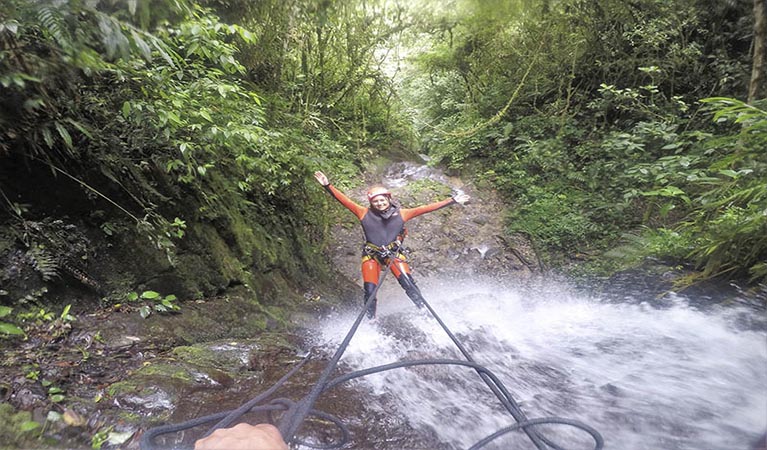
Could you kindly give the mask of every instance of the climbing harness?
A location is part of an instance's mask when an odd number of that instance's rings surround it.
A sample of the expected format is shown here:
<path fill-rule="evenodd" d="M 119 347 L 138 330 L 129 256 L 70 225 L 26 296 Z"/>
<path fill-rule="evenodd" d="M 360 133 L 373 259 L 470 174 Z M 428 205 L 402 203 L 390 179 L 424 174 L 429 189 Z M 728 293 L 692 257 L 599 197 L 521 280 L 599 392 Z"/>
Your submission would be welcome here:
<path fill-rule="evenodd" d="M 401 253 L 405 254 L 410 252 L 404 247 L 400 238 L 398 239 L 384 246 L 378 246 L 369 242 L 366 242 L 363 247 L 363 256 L 367 257 L 374 258 L 380 261 L 385 261 L 389 258 L 397 255 Z"/>
<path fill-rule="evenodd" d="M 601 450 L 605 442 L 597 430 L 579 421 L 557 417 L 528 419 L 505 386 L 491 371 L 475 362 L 471 355 L 436 313 L 429 303 L 421 297 L 423 304 L 464 356 L 465 360 L 453 359 L 426 359 L 402 361 L 356 371 L 330 379 L 332 374 L 366 314 L 371 302 L 375 301 L 377 291 L 383 282 L 393 258 L 389 258 L 375 288 L 342 342 L 326 366 L 311 391 L 298 402 L 282 397 L 263 403 L 313 357 L 308 355 L 270 388 L 236 409 L 194 419 L 183 423 L 161 426 L 147 430 L 142 436 L 140 444 L 142 450 L 154 450 L 158 448 L 153 441 L 160 435 L 175 433 L 208 423 L 218 421 L 204 436 L 211 434 L 215 429 L 229 427 L 247 413 L 266 412 L 273 421 L 272 413 L 283 411 L 278 427 L 286 443 L 321 449 L 341 449 L 349 440 L 349 430 L 338 417 L 313 409 L 314 404 L 321 394 L 347 381 L 372 374 L 401 368 L 430 365 L 442 365 L 459 366 L 474 369 L 514 419 L 516 423 L 495 432 L 477 442 L 468 450 L 478 450 L 500 437 L 513 431 L 523 430 L 538 450 L 565 450 L 535 428 L 539 425 L 561 424 L 574 427 L 585 432 L 594 439 L 594 450 Z M 309 443 L 298 439 L 297 435 L 303 423 L 308 416 L 322 419 L 333 424 L 340 432 L 340 436 L 336 442 L 329 444 Z"/>
<path fill-rule="evenodd" d="M 375 260 L 380 264 L 392 268 L 398 282 L 408 296 L 419 309 L 423 307 L 423 297 L 409 271 L 407 261 L 410 251 L 404 247 L 400 238 L 385 246 L 377 246 L 369 242 L 366 243 L 363 248 L 363 278 L 365 272 L 364 263 L 369 260 Z M 374 317 L 375 312 L 373 308 L 373 312 L 368 314 L 370 318 Z M 367 282 L 364 289 L 368 289 Z"/>

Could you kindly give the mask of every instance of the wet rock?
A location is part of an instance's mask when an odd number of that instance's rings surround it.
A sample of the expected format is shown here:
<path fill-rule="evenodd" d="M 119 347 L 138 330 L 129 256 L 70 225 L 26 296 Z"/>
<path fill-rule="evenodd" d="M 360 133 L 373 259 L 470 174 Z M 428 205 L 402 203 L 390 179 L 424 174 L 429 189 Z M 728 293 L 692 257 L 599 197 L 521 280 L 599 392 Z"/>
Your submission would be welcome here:
<path fill-rule="evenodd" d="M 31 410 L 34 406 L 43 404 L 47 396 L 28 387 L 23 387 L 15 393 L 12 397 L 13 402 L 22 410 Z"/>
<path fill-rule="evenodd" d="M 148 387 L 134 394 L 121 395 L 115 398 L 116 403 L 124 407 L 130 407 L 135 410 L 140 410 L 146 413 L 151 413 L 155 414 L 162 411 L 168 411 L 173 409 L 175 405 L 172 396 L 167 392 L 156 387 Z"/>
<path fill-rule="evenodd" d="M 114 340 L 108 342 L 106 346 L 108 350 L 115 351 L 120 351 L 129 349 L 133 347 L 141 341 L 141 339 L 137 337 L 133 336 L 121 336 Z"/>

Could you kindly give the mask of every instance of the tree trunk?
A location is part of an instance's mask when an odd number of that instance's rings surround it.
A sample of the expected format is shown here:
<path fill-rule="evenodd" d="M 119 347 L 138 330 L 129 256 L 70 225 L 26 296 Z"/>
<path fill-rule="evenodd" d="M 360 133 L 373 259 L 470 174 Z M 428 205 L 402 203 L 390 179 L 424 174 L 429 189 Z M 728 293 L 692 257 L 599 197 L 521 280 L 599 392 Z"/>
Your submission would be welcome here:
<path fill-rule="evenodd" d="M 765 82 L 766 59 L 767 45 L 767 0 L 753 0 L 754 4 L 754 42 L 752 66 L 752 71 L 748 95 L 748 103 L 752 103 L 757 100 L 767 97 Z"/>

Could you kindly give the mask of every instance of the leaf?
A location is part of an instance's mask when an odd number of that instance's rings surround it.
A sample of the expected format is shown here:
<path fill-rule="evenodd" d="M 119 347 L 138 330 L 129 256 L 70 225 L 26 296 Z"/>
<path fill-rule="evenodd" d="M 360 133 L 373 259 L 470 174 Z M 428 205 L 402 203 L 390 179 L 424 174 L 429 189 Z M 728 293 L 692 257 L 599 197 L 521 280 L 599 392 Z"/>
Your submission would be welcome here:
<path fill-rule="evenodd" d="M 31 421 L 26 421 L 19 425 L 19 431 L 24 432 L 28 432 L 40 428 L 41 426 L 38 422 L 29 420 Z"/>
<path fill-rule="evenodd" d="M 133 30 L 131 30 L 131 36 L 133 39 L 133 41 L 138 48 L 142 55 L 147 61 L 151 60 L 151 49 L 147 43 Z"/>
<path fill-rule="evenodd" d="M 123 444 L 129 440 L 135 433 L 134 431 L 129 431 L 123 432 L 109 431 L 107 442 L 111 445 L 115 446 L 119 446 Z"/>
<path fill-rule="evenodd" d="M 724 169 L 726 170 L 720 170 L 719 173 L 725 176 L 732 178 L 738 178 L 738 172 L 728 169 Z"/>
<path fill-rule="evenodd" d="M 23 335 L 24 331 L 15 325 L 3 322 L 0 322 L 0 333 L 12 335 Z"/>
<path fill-rule="evenodd" d="M 244 41 L 248 43 L 252 43 L 255 42 L 255 35 L 248 30 L 244 28 L 238 26 L 237 30 L 240 36 Z"/>
<path fill-rule="evenodd" d="M 59 403 L 63 401 L 64 401 L 65 397 L 63 394 L 55 394 L 50 397 L 51 402 L 55 403 Z"/>
<path fill-rule="evenodd" d="M 147 306 L 145 305 L 140 308 L 139 312 L 142 318 L 146 319 L 147 317 L 151 315 L 151 309 Z"/>
<path fill-rule="evenodd" d="M 86 126 L 75 120 L 70 118 L 64 119 L 73 126 L 84 135 L 88 137 L 89 139 L 93 139 L 92 135 Z"/>
<path fill-rule="evenodd" d="M 66 424 L 70 426 L 79 427 L 83 426 L 88 422 L 81 415 L 76 412 L 72 410 L 67 408 L 63 414 L 63 420 Z"/>
<path fill-rule="evenodd" d="M 195 54 L 195 53 L 199 47 L 199 44 L 196 42 L 192 42 L 187 48 L 187 56 L 191 56 L 191 55 Z"/>
<path fill-rule="evenodd" d="M 129 101 L 125 101 L 122 106 L 122 114 L 124 118 L 128 118 L 130 114 L 131 110 L 131 105 Z"/>
<path fill-rule="evenodd" d="M 13 308 L 6 306 L 4 306 L 0 305 L 0 318 L 8 316 L 8 315 L 12 312 Z"/>
<path fill-rule="evenodd" d="M 145 291 L 141 293 L 141 298 L 148 299 L 154 299 L 160 297 L 160 295 L 158 292 L 149 290 L 150 291 Z"/>
<path fill-rule="evenodd" d="M 23 105 L 24 109 L 30 112 L 34 111 L 34 110 L 39 108 L 45 106 L 45 102 L 42 98 L 36 97 L 38 98 L 31 98 L 26 100 Z"/>
<path fill-rule="evenodd" d="M 71 136 L 65 127 L 59 122 L 54 122 L 54 125 L 59 134 L 62 138 L 69 149 L 73 148 L 73 144 Z"/>
<path fill-rule="evenodd" d="M 0 24 L 0 32 L 4 31 L 6 30 L 15 35 L 17 33 L 18 29 L 18 22 L 14 21 L 4 23 Z"/>
<path fill-rule="evenodd" d="M 179 116 L 175 112 L 171 111 L 170 110 L 167 114 L 168 119 L 172 122 L 177 125 L 181 125 L 182 121 Z"/>
<path fill-rule="evenodd" d="M 43 139 L 49 148 L 53 148 L 53 138 L 49 128 L 46 127 L 42 129 Z"/>
<path fill-rule="evenodd" d="M 173 61 L 173 60 L 166 49 L 164 43 L 160 40 L 152 37 L 151 41 L 153 46 L 157 49 L 161 56 L 170 66 L 175 68 L 176 66 Z"/>

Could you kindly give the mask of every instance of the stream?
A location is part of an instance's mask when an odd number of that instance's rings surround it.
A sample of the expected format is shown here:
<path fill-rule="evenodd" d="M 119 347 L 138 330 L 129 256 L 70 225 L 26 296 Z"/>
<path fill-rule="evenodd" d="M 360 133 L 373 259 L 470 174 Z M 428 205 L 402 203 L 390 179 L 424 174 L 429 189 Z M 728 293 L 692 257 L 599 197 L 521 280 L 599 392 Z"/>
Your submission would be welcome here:
<path fill-rule="evenodd" d="M 523 285 L 505 286 L 496 280 L 473 277 L 469 279 L 423 279 L 419 284 L 428 302 L 478 362 L 498 376 L 529 418 L 556 416 L 579 421 L 600 431 L 607 449 L 648 450 L 718 450 L 751 449 L 767 429 L 767 336 L 764 311 L 746 302 L 719 306 L 709 298 L 693 298 L 672 294 L 659 300 L 653 293 L 625 293 L 619 296 L 597 295 L 556 282 L 528 282 Z M 468 448 L 486 436 L 515 422 L 473 370 L 449 366 L 431 366 L 382 372 L 351 382 L 368 396 L 368 407 L 380 410 L 380 415 L 399 415 L 412 429 L 437 436 L 445 448 Z M 379 292 L 379 314 L 373 321 L 364 320 L 341 361 L 352 371 L 406 359 L 437 358 L 463 358 L 437 322 L 424 310 L 417 310 L 391 279 Z M 357 314 L 355 310 L 323 317 L 314 344 L 334 350 L 343 339 Z M 594 448 L 593 438 L 576 428 L 559 425 L 543 425 L 539 430 L 567 450 Z M 483 448 L 532 449 L 536 448 L 522 432 L 512 432 Z M 376 449 L 387 449 L 387 442 L 377 442 Z M 367 425 L 375 431 L 375 422 Z"/>

